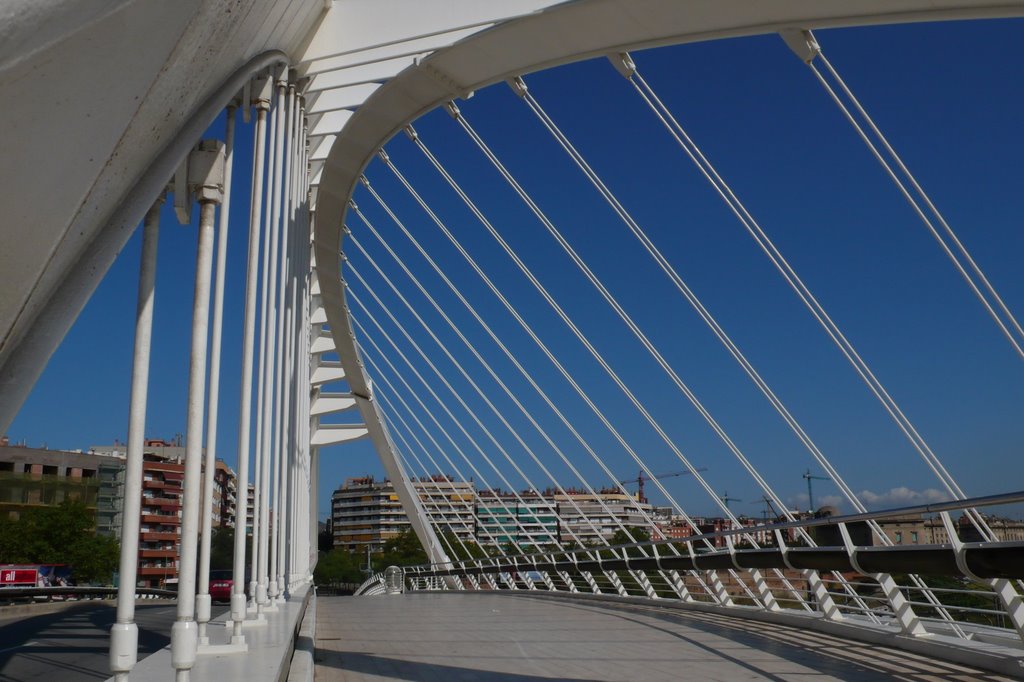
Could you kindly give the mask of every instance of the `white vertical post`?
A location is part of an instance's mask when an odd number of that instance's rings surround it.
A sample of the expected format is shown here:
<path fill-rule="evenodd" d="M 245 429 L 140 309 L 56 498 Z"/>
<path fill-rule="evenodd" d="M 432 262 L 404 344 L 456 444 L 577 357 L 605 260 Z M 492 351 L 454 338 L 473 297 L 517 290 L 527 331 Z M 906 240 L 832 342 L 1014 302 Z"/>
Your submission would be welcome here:
<path fill-rule="evenodd" d="M 274 440 L 276 455 L 274 477 L 275 524 L 272 539 L 272 562 L 270 568 L 272 596 L 275 603 L 281 601 L 285 591 L 283 576 L 285 549 L 285 532 L 288 523 L 287 484 L 286 480 L 287 464 L 287 412 L 288 392 L 286 384 L 287 338 L 289 262 L 291 239 L 291 192 L 294 149 L 295 89 L 293 84 L 288 84 L 285 103 L 287 114 L 284 130 L 284 157 L 282 161 L 283 170 L 279 176 L 281 237 L 278 270 L 277 303 L 277 342 L 274 378 L 275 394 L 274 427 Z"/>
<path fill-rule="evenodd" d="M 126 459 L 122 533 L 116 620 L 111 629 L 110 666 L 117 682 L 126 681 L 137 660 L 138 629 L 134 621 L 138 560 L 143 468 L 143 454 L 149 371 L 160 211 L 163 200 L 161 196 L 145 215 L 139 280 Z"/>
<path fill-rule="evenodd" d="M 171 658 L 178 682 L 186 682 L 197 657 L 198 629 L 194 619 L 199 515 L 201 504 L 201 467 L 205 385 L 214 227 L 217 205 L 223 197 L 223 147 L 218 143 L 202 142 L 189 158 L 189 183 L 196 183 L 200 207 L 190 357 L 183 510 L 176 622 L 171 631 Z M 204 156 L 214 154 L 217 160 L 193 164 L 199 155 Z M 196 181 L 194 172 L 200 164 L 208 174 Z"/>
<path fill-rule="evenodd" d="M 257 388 L 255 446 L 253 528 L 251 564 L 250 596 L 257 613 L 257 619 L 263 619 L 259 597 L 260 559 L 262 551 L 261 539 L 266 532 L 261 516 L 262 500 L 265 493 L 262 480 L 264 449 L 264 403 L 266 399 L 265 371 L 267 352 L 268 281 L 270 268 L 268 264 L 272 230 L 271 213 L 268 206 L 264 219 L 260 297 L 261 297 L 259 352 L 257 379 Z M 268 76 L 260 80 L 261 96 L 256 106 L 265 106 L 270 113 L 270 124 L 268 131 L 272 141 L 268 146 L 267 168 L 272 172 L 274 161 L 277 110 L 272 107 L 274 80 Z M 264 165 L 260 158 L 260 186 L 262 198 Z M 268 191 L 268 202 L 272 205 L 272 193 Z"/>
<path fill-rule="evenodd" d="M 225 160 L 224 171 L 224 194 L 220 209 L 217 240 L 216 278 L 214 288 L 214 295 L 209 373 L 208 407 L 202 502 L 201 543 L 200 547 L 196 602 L 196 616 L 200 646 L 209 644 L 206 629 L 211 616 L 211 597 L 209 593 L 210 556 L 211 548 L 213 487 L 216 462 L 216 448 L 224 289 L 227 258 L 227 248 L 235 121 L 237 104 L 233 101 L 226 109 Z"/>
<path fill-rule="evenodd" d="M 270 607 L 268 597 L 276 596 L 276 580 L 271 579 L 273 565 L 269 554 L 271 535 L 270 521 L 271 463 L 273 455 L 272 427 L 274 384 L 274 361 L 276 357 L 276 321 L 277 311 L 275 297 L 277 286 L 276 264 L 280 232 L 280 186 L 285 116 L 284 102 L 286 83 L 282 80 L 284 71 L 283 66 L 276 76 L 276 112 L 273 167 L 270 176 L 270 219 L 271 241 L 269 257 L 265 262 L 268 272 L 268 283 L 265 292 L 267 303 L 266 334 L 266 361 L 264 379 L 263 432 L 263 454 L 260 479 L 262 491 L 260 510 L 261 527 L 259 568 L 258 572 L 257 601 L 259 612 L 266 612 Z M 275 510 L 274 527 L 280 523 L 279 510 Z"/>
<path fill-rule="evenodd" d="M 231 610 L 233 625 L 232 644 L 244 644 L 242 627 L 246 617 L 245 576 L 245 538 L 248 509 L 248 492 L 252 395 L 253 361 L 255 337 L 257 284 L 259 269 L 259 241 L 262 207 L 264 151 L 266 138 L 266 117 L 270 99 L 258 99 L 253 151 L 254 166 L 250 208 L 249 238 L 243 330 L 242 369 L 240 395 L 238 449 L 238 459 L 239 501 L 236 514 L 236 531 L 234 542 L 233 582 L 231 601 Z"/>

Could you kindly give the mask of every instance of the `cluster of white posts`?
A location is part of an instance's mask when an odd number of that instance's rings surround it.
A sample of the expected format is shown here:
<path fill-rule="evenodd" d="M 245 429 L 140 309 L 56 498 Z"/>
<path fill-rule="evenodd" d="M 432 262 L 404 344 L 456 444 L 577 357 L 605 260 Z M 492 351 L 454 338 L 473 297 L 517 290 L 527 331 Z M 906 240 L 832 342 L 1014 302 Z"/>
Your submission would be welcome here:
<path fill-rule="evenodd" d="M 246 652 L 245 627 L 265 625 L 294 588 L 310 581 L 316 549 L 315 447 L 310 447 L 310 321 L 313 287 L 309 193 L 308 132 L 304 99 L 292 73 L 281 63 L 250 81 L 227 106 L 224 141 L 201 140 L 182 163 L 168 190 L 180 223 L 190 224 L 193 201 L 200 209 L 192 322 L 177 613 L 171 636 L 172 663 L 178 680 L 187 680 L 198 655 Z M 239 113 L 253 129 L 253 148 L 238 428 L 238 478 L 231 608 L 223 642 L 213 642 L 209 588 L 211 519 L 218 422 L 219 386 L 235 132 Z M 134 622 L 134 592 L 137 582 L 144 438 L 160 214 L 163 192 L 145 217 L 132 378 L 117 616 L 111 635 L 110 666 L 117 680 L 126 680 L 137 661 L 138 628 Z M 255 494 L 251 528 L 247 528 L 250 455 L 254 458 L 251 479 Z M 246 566 L 246 542 L 251 542 L 251 565 Z"/>

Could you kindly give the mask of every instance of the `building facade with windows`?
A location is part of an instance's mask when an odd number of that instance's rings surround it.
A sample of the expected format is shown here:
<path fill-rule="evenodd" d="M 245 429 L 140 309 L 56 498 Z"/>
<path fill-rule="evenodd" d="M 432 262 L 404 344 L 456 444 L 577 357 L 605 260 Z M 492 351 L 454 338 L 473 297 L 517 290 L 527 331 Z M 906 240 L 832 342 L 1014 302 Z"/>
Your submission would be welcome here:
<path fill-rule="evenodd" d="M 653 513 L 653 506 L 647 502 L 640 502 L 636 496 L 624 494 L 616 489 L 603 489 L 593 493 L 571 490 L 553 495 L 553 499 L 557 504 L 562 521 L 561 541 L 566 544 L 581 542 L 585 544 L 603 544 L 605 540 L 610 541 L 621 526 L 646 528 L 650 525 L 647 520 Z"/>
<path fill-rule="evenodd" d="M 348 478 L 332 495 L 332 529 L 334 546 L 346 548 L 351 551 L 364 551 L 367 546 L 374 552 L 385 543 L 412 527 L 391 482 L 387 480 L 377 481 L 372 477 Z M 474 539 L 475 534 L 474 505 L 477 499 L 473 482 L 457 481 L 447 476 L 438 475 L 414 480 L 413 484 L 431 524 L 439 531 L 451 533 L 465 541 Z"/>
<path fill-rule="evenodd" d="M 237 505 L 237 477 L 234 470 L 221 459 L 217 459 L 214 474 L 214 501 L 211 512 L 213 516 L 211 520 L 213 526 L 221 528 L 234 528 L 235 524 Z"/>
<path fill-rule="evenodd" d="M 185 448 L 180 441 L 168 441 L 160 439 L 149 439 L 144 442 L 142 496 L 141 500 L 138 575 L 140 586 L 158 587 L 176 583 L 179 565 Z M 211 524 L 213 528 L 235 526 L 237 479 L 234 470 L 221 460 L 217 460 L 214 475 L 213 503 L 211 509 Z M 96 456 L 116 457 L 123 463 L 127 449 L 125 444 L 91 446 L 90 451 Z"/>
<path fill-rule="evenodd" d="M 482 546 L 504 546 L 508 544 L 517 545 L 522 548 L 544 548 L 552 546 L 559 542 L 562 530 L 559 520 L 559 508 L 557 504 L 528 493 L 517 496 L 507 493 L 485 490 L 477 494 L 475 510 L 476 522 L 476 542 Z"/>
<path fill-rule="evenodd" d="M 390 481 L 377 481 L 372 477 L 350 478 L 332 494 L 332 521 L 333 543 L 335 547 L 343 547 L 351 551 L 364 551 L 368 547 L 373 551 L 379 549 L 383 544 L 411 527 L 400 501 Z"/>
<path fill-rule="evenodd" d="M 95 518 L 98 532 L 115 536 L 120 532 L 120 511 L 123 506 L 123 482 L 124 460 L 114 455 L 97 455 L 86 453 L 6 445 L 0 445 L 0 513 L 15 519 L 28 510 L 59 505 L 66 500 L 80 501 Z"/>

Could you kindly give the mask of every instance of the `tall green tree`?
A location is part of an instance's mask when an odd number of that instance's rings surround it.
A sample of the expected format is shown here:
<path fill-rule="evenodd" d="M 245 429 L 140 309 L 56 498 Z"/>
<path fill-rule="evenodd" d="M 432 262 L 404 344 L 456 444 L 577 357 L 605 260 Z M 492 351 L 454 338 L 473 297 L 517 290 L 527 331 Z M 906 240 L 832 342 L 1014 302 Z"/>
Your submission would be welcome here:
<path fill-rule="evenodd" d="M 374 565 L 379 571 L 389 566 L 404 566 L 424 564 L 428 563 L 427 554 L 418 538 L 410 528 L 401 532 L 394 538 L 385 542 L 380 553 L 374 556 Z"/>
<path fill-rule="evenodd" d="M 346 549 L 338 547 L 320 557 L 314 571 L 314 580 L 317 585 L 326 585 L 342 583 L 361 583 L 366 579 L 366 575 L 361 571 L 361 564 L 362 558 L 359 554 L 351 553 Z"/>
<path fill-rule="evenodd" d="M 223 570 L 232 569 L 234 565 L 234 537 L 235 529 L 228 527 L 213 528 L 211 533 L 210 564 L 210 570 Z M 251 562 L 251 542 L 244 542 L 245 552 L 245 566 L 249 566 Z"/>
<path fill-rule="evenodd" d="M 439 533 L 441 544 L 449 555 L 449 558 L 454 561 L 464 561 L 470 559 L 483 558 L 488 556 L 487 551 L 473 540 L 460 540 L 453 532 L 446 530 Z"/>
<path fill-rule="evenodd" d="M 73 578 L 80 583 L 100 583 L 109 584 L 119 559 L 119 544 L 114 538 L 96 535 L 94 515 L 79 500 L 66 500 L 58 506 L 39 508 L 22 513 L 18 520 L 0 519 L 0 563 L 51 564 L 67 564 L 71 566 Z"/>

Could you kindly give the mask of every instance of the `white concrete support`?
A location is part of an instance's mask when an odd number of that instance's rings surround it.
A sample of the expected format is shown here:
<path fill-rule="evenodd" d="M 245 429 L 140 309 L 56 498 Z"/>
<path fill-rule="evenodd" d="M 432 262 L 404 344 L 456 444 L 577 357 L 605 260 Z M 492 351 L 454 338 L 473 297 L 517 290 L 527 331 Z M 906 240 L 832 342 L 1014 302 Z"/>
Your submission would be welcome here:
<path fill-rule="evenodd" d="M 595 594 L 600 594 L 602 593 L 600 588 L 590 571 L 581 571 L 580 573 L 584 578 L 591 590 Z"/>
<path fill-rule="evenodd" d="M 673 589 L 678 595 L 680 600 L 687 603 L 695 601 L 694 600 L 678 571 L 674 570 L 664 571 L 663 575 L 667 577 Z"/>
<path fill-rule="evenodd" d="M 619 596 L 629 596 L 628 592 L 625 588 L 616 572 L 606 570 L 602 572 L 609 580 Z"/>
<path fill-rule="evenodd" d="M 281 179 L 281 246 L 279 256 L 279 266 L 277 337 L 278 341 L 275 374 L 275 448 L 277 453 L 275 473 L 275 491 L 274 495 L 275 513 L 279 521 L 274 528 L 271 573 L 271 584 L 277 591 L 272 595 L 275 603 L 280 603 L 285 597 L 285 560 L 287 553 L 287 531 L 291 518 L 287 476 L 290 452 L 288 417 L 289 395 L 288 371 L 290 346 L 289 339 L 291 256 L 293 239 L 292 196 L 295 143 L 296 102 L 294 85 L 287 85 L 286 105 L 287 117 L 285 122 L 283 172 Z"/>
<path fill-rule="evenodd" d="M 781 608 L 778 603 L 774 595 L 771 591 L 766 581 L 762 572 L 753 568 L 750 572 L 751 579 L 764 608 L 769 611 L 776 611 Z"/>
<path fill-rule="evenodd" d="M 720 578 L 717 571 L 712 570 L 705 572 L 705 578 L 712 591 L 712 595 L 721 606 L 734 606 L 732 599 Z"/>
<path fill-rule="evenodd" d="M 189 185 L 195 184 L 200 207 L 190 358 L 182 525 L 176 622 L 172 625 L 171 638 L 172 665 L 178 682 L 187 682 L 190 671 L 196 660 L 198 633 L 195 617 L 196 574 L 201 490 L 202 442 L 213 244 L 216 209 L 223 196 L 223 146 L 216 142 L 202 142 L 189 158 L 188 167 Z"/>
<path fill-rule="evenodd" d="M 853 543 L 847 525 L 841 522 L 838 527 L 853 568 L 857 571 L 874 579 L 879 585 L 888 602 L 897 624 L 905 635 L 919 636 L 928 634 L 926 629 L 895 581 L 889 574 L 873 573 L 866 572 L 860 567 L 857 557 L 857 548 Z"/>
<path fill-rule="evenodd" d="M 641 570 L 636 571 L 631 571 L 631 573 L 640 585 L 648 598 L 657 599 L 659 596 L 654 588 L 645 572 Z"/>
<path fill-rule="evenodd" d="M 110 667 L 117 682 L 125 681 L 137 662 L 138 646 L 138 628 L 134 621 L 138 560 L 143 471 L 143 454 L 151 343 L 160 212 L 163 201 L 162 196 L 152 206 L 145 216 L 139 279 L 125 473 L 123 517 L 116 620 L 111 629 Z"/>
<path fill-rule="evenodd" d="M 827 620 L 842 620 L 844 617 L 828 590 L 827 586 L 822 580 L 818 572 L 813 570 L 803 570 L 802 572 L 809 586 L 809 592 L 813 596 L 819 610 Z M 786 543 L 786 539 L 781 530 L 775 530 L 774 534 L 777 545 L 780 549 L 785 565 L 792 570 L 798 570 L 789 562 L 788 553 L 789 549 Z"/>
<path fill-rule="evenodd" d="M 250 598 L 258 619 L 263 619 L 263 611 L 259 604 L 260 561 L 263 554 L 263 539 L 267 530 L 263 523 L 261 510 L 265 491 L 262 475 L 266 447 L 264 421 L 267 386 L 266 381 L 268 322 L 268 286 L 270 274 L 270 246 L 273 232 L 270 207 L 274 200 L 270 190 L 273 180 L 272 173 L 275 155 L 276 120 L 279 113 L 272 105 L 274 94 L 274 80 L 269 76 L 261 80 L 260 84 L 269 112 L 268 134 L 270 138 L 266 162 L 268 207 L 262 217 L 264 227 L 262 246 L 260 301 L 260 326 L 256 413 L 257 413 L 254 482 L 254 531 L 252 539 Z"/>
<path fill-rule="evenodd" d="M 845 618 L 829 592 L 827 586 L 821 579 L 817 571 L 805 571 L 805 576 L 808 582 L 811 593 L 814 597 L 819 609 L 825 618 L 829 620 L 842 620 Z"/>
<path fill-rule="evenodd" d="M 220 365 L 222 337 L 223 306 L 229 225 L 230 189 L 232 176 L 233 148 L 237 102 L 232 102 L 226 109 L 224 181 L 224 191 L 219 213 L 216 268 L 210 349 L 209 377 L 205 459 L 204 463 L 200 545 L 196 603 L 196 617 L 200 647 L 208 645 L 209 641 L 206 631 L 211 615 L 211 597 L 209 593 L 209 584 L 214 476 L 216 465 L 216 444 L 218 420 Z"/>
<path fill-rule="evenodd" d="M 294 571 L 296 584 L 311 582 L 318 542 L 318 526 L 315 504 L 312 500 L 317 479 L 313 475 L 308 424 L 311 378 L 311 367 L 308 345 L 310 318 L 310 262 L 311 222 L 310 218 L 308 157 L 309 151 L 308 131 L 304 106 L 300 108 L 300 122 L 302 126 L 301 147 L 301 162 L 299 166 L 300 187 L 298 191 L 299 203 L 300 229 L 297 234 L 298 252 L 300 256 L 298 340 L 295 361 L 302 375 L 296 387 L 299 401 L 299 409 L 295 419 L 297 449 L 296 456 L 299 465 L 300 477 L 296 484 L 298 495 L 296 507 L 296 518 L 303 518 L 302 524 L 295 537 L 303 537 L 296 551 L 297 562 Z"/>
<path fill-rule="evenodd" d="M 269 191 L 266 191 L 267 210 L 263 217 L 263 247 L 260 271 L 259 363 L 256 373 L 256 460 L 253 472 L 253 511 L 252 570 L 249 587 L 249 595 L 252 600 L 251 608 L 261 620 L 264 614 L 259 605 L 259 577 L 260 556 L 264 531 L 260 511 L 263 507 L 263 458 L 265 447 L 263 440 L 263 404 L 266 399 L 266 333 L 267 303 L 266 289 L 270 274 L 267 264 L 270 251 L 270 224 Z M 265 163 L 267 169 L 273 169 L 273 136 L 276 132 L 276 120 L 279 111 L 273 108 L 273 81 L 269 76 L 261 80 L 260 86 L 263 90 L 269 115 L 267 153 L 267 161 L 260 160 L 261 166 Z M 272 184 L 273 177 L 269 176 L 267 185 Z"/>
<path fill-rule="evenodd" d="M 238 478 L 239 498 L 236 510 L 236 533 L 234 539 L 233 585 L 231 599 L 232 643 L 241 645 L 245 641 L 242 628 L 246 618 L 245 576 L 245 549 L 248 508 L 248 495 L 253 366 L 255 338 L 257 291 L 259 268 L 259 244 L 262 209 L 264 151 L 266 142 L 266 121 L 269 99 L 259 98 L 258 91 L 252 103 L 256 109 L 253 151 L 253 180 L 250 201 L 249 235 L 243 327 L 242 370 L 240 392 L 238 448 Z"/>
<path fill-rule="evenodd" d="M 262 493 L 260 508 L 260 525 L 263 530 L 260 539 L 260 554 L 258 566 L 257 607 L 258 613 L 276 610 L 271 604 L 269 597 L 276 596 L 276 581 L 271 580 L 272 559 L 269 554 L 271 537 L 270 514 L 272 444 L 273 371 L 276 354 L 276 305 L 277 275 L 276 266 L 280 232 L 280 185 L 285 116 L 284 103 L 286 84 L 282 79 L 285 70 L 281 69 L 275 81 L 276 92 L 274 148 L 268 195 L 270 199 L 270 248 L 263 266 L 268 270 L 267 283 L 264 293 L 267 304 L 267 314 L 265 319 L 266 339 L 266 361 L 264 369 L 263 438 L 263 454 L 261 463 L 260 482 Z M 279 519 L 274 519 L 275 526 L 279 524 Z"/>
<path fill-rule="evenodd" d="M 574 594 L 578 593 L 578 589 L 567 571 L 560 571 L 559 574 L 566 586 L 569 592 Z"/>
<path fill-rule="evenodd" d="M 287 530 L 288 546 L 284 576 L 286 590 L 290 594 L 298 582 L 296 574 L 300 563 L 300 552 L 304 549 L 306 535 L 305 510 L 300 482 L 304 463 L 301 458 L 305 451 L 299 439 L 298 425 L 301 412 L 302 388 L 309 385 L 303 378 L 306 358 L 299 355 L 302 319 L 302 293 L 305 273 L 304 266 L 303 245 L 309 241 L 304 234 L 304 224 L 301 213 L 304 209 L 301 200 L 302 179 L 301 172 L 303 138 L 302 134 L 300 98 L 296 95 L 296 122 L 293 135 L 295 146 L 292 174 L 291 207 L 292 230 L 291 235 L 291 283 L 290 294 L 288 376 L 289 384 L 289 398 L 288 417 L 290 446 L 288 450 L 288 479 L 289 521 Z"/>

